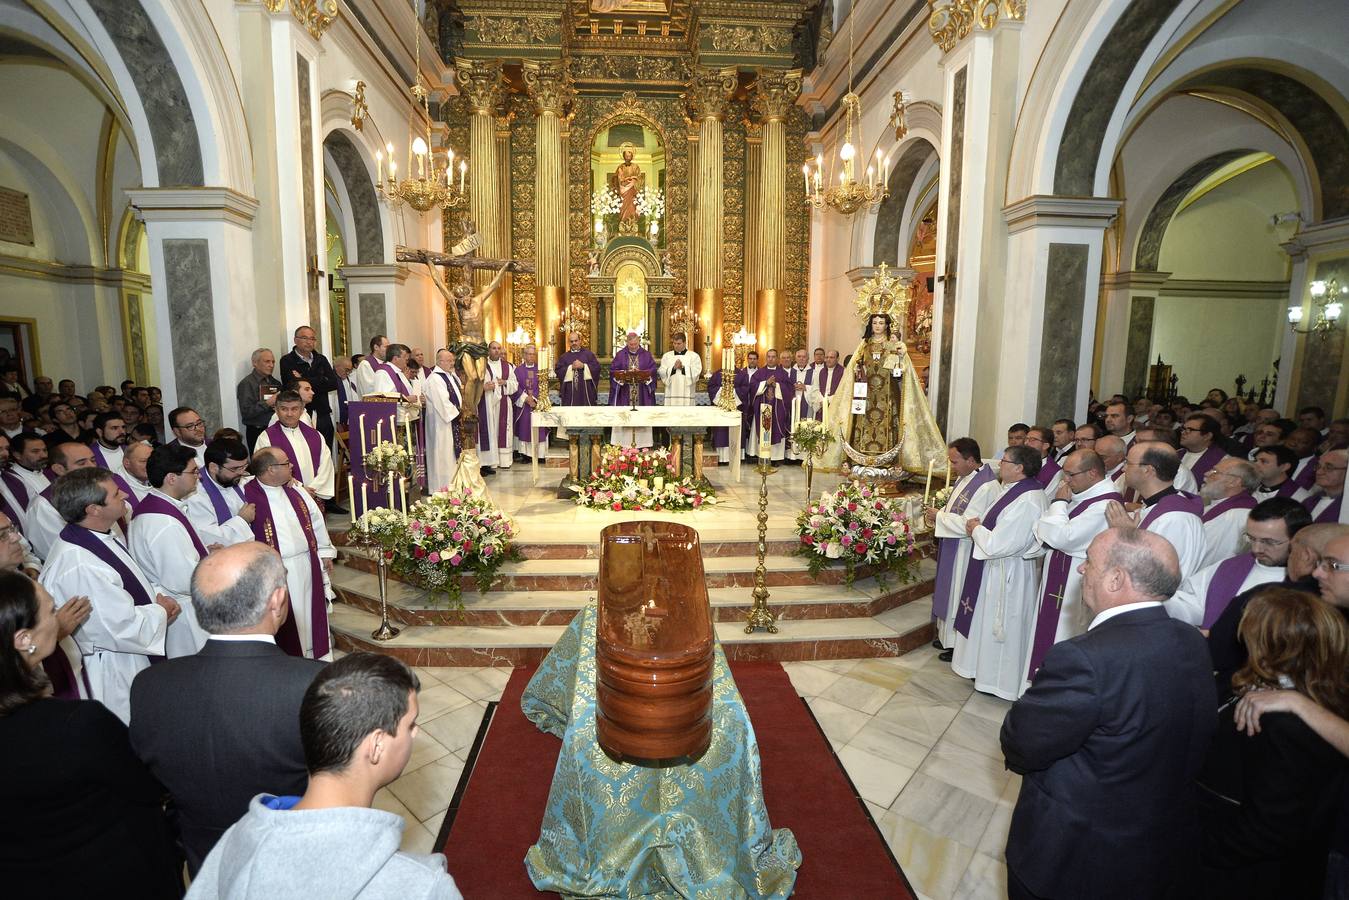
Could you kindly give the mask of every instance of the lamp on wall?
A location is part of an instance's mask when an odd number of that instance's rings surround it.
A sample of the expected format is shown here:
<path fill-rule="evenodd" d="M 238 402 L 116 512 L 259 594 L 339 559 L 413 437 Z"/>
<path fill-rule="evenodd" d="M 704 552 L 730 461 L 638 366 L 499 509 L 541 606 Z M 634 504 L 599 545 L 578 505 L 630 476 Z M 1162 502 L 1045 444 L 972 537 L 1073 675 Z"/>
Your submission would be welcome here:
<path fill-rule="evenodd" d="M 1343 311 L 1343 304 L 1349 297 L 1349 285 L 1341 286 L 1336 278 L 1313 281 L 1309 288 L 1316 315 L 1309 328 L 1298 328 L 1304 319 L 1304 311 L 1301 305 L 1291 305 L 1287 311 L 1290 328 L 1295 334 L 1319 334 L 1322 341 L 1326 340 L 1339 321 Z"/>

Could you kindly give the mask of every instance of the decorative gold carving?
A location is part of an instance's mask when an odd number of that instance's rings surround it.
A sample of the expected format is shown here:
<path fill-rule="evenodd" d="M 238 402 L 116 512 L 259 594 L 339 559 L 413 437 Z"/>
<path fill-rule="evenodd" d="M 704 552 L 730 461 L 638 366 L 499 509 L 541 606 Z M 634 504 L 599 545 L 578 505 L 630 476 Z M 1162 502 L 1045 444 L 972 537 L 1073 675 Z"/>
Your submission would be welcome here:
<path fill-rule="evenodd" d="M 758 72 L 753 98 L 753 107 L 764 122 L 783 121 L 799 95 L 802 87 L 802 73 L 800 69 L 785 71 L 761 68 Z"/>
<path fill-rule="evenodd" d="M 561 21 L 554 17 L 538 15 L 518 17 L 477 15 L 469 19 L 468 26 L 477 36 L 479 43 L 514 45 L 547 43 L 557 40 L 561 34 Z"/>
<path fill-rule="evenodd" d="M 511 110 L 517 113 L 511 135 L 511 159 L 512 193 L 510 230 L 515 251 L 521 258 L 536 259 L 536 196 L 535 192 L 537 121 L 535 116 L 523 114 L 532 104 L 531 98 L 515 94 L 511 99 Z M 513 314 L 514 322 L 532 335 L 537 312 L 536 293 L 537 279 L 534 273 L 514 274 Z"/>
<path fill-rule="evenodd" d="M 721 249 L 721 262 L 723 267 L 722 308 L 723 346 L 731 346 L 730 336 L 745 322 L 744 291 L 744 260 L 746 197 L 745 171 L 746 139 L 744 125 L 748 110 L 744 104 L 736 102 L 736 114 L 726 125 L 723 132 L 723 241 Z"/>
<path fill-rule="evenodd" d="M 786 238 L 786 260 L 784 266 L 784 280 L 780 286 L 785 292 L 786 314 L 784 344 L 789 347 L 800 347 L 806 344 L 808 315 L 806 290 L 809 268 L 809 208 L 805 203 L 787 202 L 785 216 Z M 787 184 L 794 184 L 794 177 L 799 170 L 793 148 L 798 152 L 804 151 L 806 134 L 810 125 L 801 107 L 795 107 L 787 117 Z"/>
<path fill-rule="evenodd" d="M 494 115 L 497 106 L 501 103 L 504 96 L 504 84 L 502 76 L 502 61 L 498 59 L 492 60 L 478 60 L 461 58 L 457 61 L 456 70 L 457 87 L 468 101 L 473 112 L 479 114 Z"/>
<path fill-rule="evenodd" d="M 1011 21 L 1024 21 L 1026 9 L 1026 0 L 928 0 L 929 10 L 929 31 L 934 40 L 944 52 L 950 51 L 956 43 L 967 36 L 976 24 L 984 30 L 992 30 L 1001 18 Z"/>
<path fill-rule="evenodd" d="M 536 114 L 541 115 L 548 113 L 560 116 L 575 95 L 575 91 L 562 64 L 557 62 L 525 60 L 523 64 L 522 78 L 533 101 Z"/>
<path fill-rule="evenodd" d="M 696 69 L 694 75 L 687 85 L 683 97 L 688 103 L 691 116 L 696 122 L 709 118 L 721 119 L 725 114 L 728 101 L 737 86 L 738 74 L 736 67 L 727 67 L 719 69 Z"/>
<path fill-rule="evenodd" d="M 685 83 L 690 75 L 690 68 L 686 59 L 674 57 L 625 56 L 610 54 L 572 57 L 568 63 L 572 79 L 587 81 L 600 81 Z"/>
<path fill-rule="evenodd" d="M 266 9 L 272 13 L 283 13 L 288 7 L 296 20 L 303 25 L 313 38 L 318 40 L 337 17 L 338 9 L 336 0 L 263 0 Z"/>
<path fill-rule="evenodd" d="M 791 30 L 785 28 L 711 24 L 704 29 L 704 33 L 708 38 L 712 49 L 717 51 L 751 53 L 777 52 L 791 46 Z"/>

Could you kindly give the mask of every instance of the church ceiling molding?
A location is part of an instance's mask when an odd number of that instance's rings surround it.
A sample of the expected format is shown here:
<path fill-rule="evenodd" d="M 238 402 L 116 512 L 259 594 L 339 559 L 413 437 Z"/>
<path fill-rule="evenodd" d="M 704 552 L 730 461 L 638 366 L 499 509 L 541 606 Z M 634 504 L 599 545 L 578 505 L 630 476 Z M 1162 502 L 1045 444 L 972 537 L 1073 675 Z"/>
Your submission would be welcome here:
<path fill-rule="evenodd" d="M 359 265 L 384 264 L 384 237 L 379 202 L 363 155 L 347 134 L 339 130 L 331 132 L 324 140 L 323 145 L 335 163 L 346 191 L 355 228 L 355 262 Z"/>
<path fill-rule="evenodd" d="M 1245 149 L 1235 149 L 1214 154 L 1192 165 L 1173 180 L 1150 210 L 1139 235 L 1134 269 L 1138 271 L 1157 272 L 1161 247 L 1167 229 L 1173 217 L 1187 196 L 1206 179 L 1225 166 L 1256 151 Z"/>

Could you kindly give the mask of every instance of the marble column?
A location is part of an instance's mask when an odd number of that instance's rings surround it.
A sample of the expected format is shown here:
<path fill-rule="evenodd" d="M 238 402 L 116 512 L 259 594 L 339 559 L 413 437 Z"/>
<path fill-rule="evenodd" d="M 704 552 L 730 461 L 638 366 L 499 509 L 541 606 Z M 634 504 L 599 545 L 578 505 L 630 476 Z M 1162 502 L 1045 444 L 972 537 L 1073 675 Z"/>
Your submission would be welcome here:
<path fill-rule="evenodd" d="M 495 134 L 498 165 L 498 179 L 497 194 L 499 211 L 498 220 L 501 224 L 500 242 L 502 250 L 501 258 L 513 258 L 515 250 L 512 225 L 512 174 L 510 145 L 512 113 L 495 117 Z M 508 276 L 498 288 L 497 297 L 499 320 L 502 334 L 510 333 L 514 328 L 514 278 Z"/>
<path fill-rule="evenodd" d="M 457 85 L 471 106 L 469 161 L 470 215 L 482 240 L 480 254 L 487 257 L 503 258 L 509 248 L 504 237 L 508 234 L 508 223 L 502 220 L 499 195 L 500 175 L 499 167 L 508 163 L 497 152 L 495 114 L 504 94 L 501 60 L 460 59 L 457 66 Z M 485 340 L 505 340 L 504 292 L 499 290 L 485 301 L 483 309 L 483 328 Z M 477 270 L 473 276 L 475 289 L 484 288 L 495 275 L 488 270 Z"/>
<path fill-rule="evenodd" d="M 1103 279 L 1092 380 L 1098 397 L 1107 397 L 1119 391 L 1133 398 L 1146 384 L 1152 338 L 1152 324 L 1156 300 L 1170 273 L 1146 271 L 1112 273 Z"/>
<path fill-rule="evenodd" d="M 786 149 L 786 118 L 801 90 L 801 72 L 760 69 L 756 83 L 753 101 L 762 123 L 762 144 L 760 153 L 756 252 L 757 286 L 755 294 L 756 333 L 762 346 L 785 350 L 779 344 L 785 334 L 785 318 L 786 202 L 787 180 Z"/>
<path fill-rule="evenodd" d="M 417 319 L 418 307 L 414 304 L 401 304 L 396 301 L 409 275 L 407 264 L 387 264 L 345 265 L 339 270 L 347 286 L 349 319 L 353 323 L 351 329 L 353 352 L 368 353 L 370 338 L 382 333 L 396 341 L 402 336 L 418 333 L 421 329 Z"/>
<path fill-rule="evenodd" d="M 714 357 L 718 357 L 724 338 L 722 291 L 724 286 L 723 271 L 723 221 L 724 203 L 722 122 L 729 99 L 737 84 L 737 71 L 733 66 L 719 70 L 699 69 L 688 86 L 691 117 L 698 125 L 698 152 L 695 176 L 697 201 L 695 206 L 690 244 L 697 248 L 692 257 L 694 265 L 690 273 L 690 283 L 693 291 L 695 315 L 709 327 L 713 336 Z"/>
<path fill-rule="evenodd" d="M 1347 316 L 1342 313 L 1340 320 L 1326 336 L 1295 334 L 1290 327 L 1285 336 L 1279 367 L 1275 404 L 1285 415 L 1294 414 L 1298 408 L 1307 405 L 1320 405 L 1333 417 L 1343 416 L 1349 401 L 1349 355 L 1346 351 Z M 1341 286 L 1349 285 L 1349 219 L 1309 224 L 1282 246 L 1292 260 L 1289 305 L 1303 307 L 1303 319 L 1299 329 L 1308 329 L 1317 318 L 1318 308 L 1310 293 L 1311 282 L 1336 278 Z"/>
<path fill-rule="evenodd" d="M 556 62 L 525 61 L 524 80 L 532 98 L 536 116 L 535 223 L 536 291 L 536 319 L 534 325 L 534 340 L 542 347 L 551 347 L 553 359 L 561 352 L 560 325 L 566 302 L 566 287 L 568 280 L 567 186 L 563 152 L 561 116 L 573 92 L 562 65 Z"/>

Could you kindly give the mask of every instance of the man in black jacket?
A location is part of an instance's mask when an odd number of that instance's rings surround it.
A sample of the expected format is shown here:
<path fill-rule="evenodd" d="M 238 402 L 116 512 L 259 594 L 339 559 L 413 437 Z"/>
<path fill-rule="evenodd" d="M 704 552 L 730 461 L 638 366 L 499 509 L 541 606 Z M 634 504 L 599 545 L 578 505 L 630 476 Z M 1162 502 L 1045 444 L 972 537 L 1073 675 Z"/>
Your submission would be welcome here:
<path fill-rule="evenodd" d="M 307 325 L 295 329 L 293 349 L 281 358 L 279 366 L 280 381 L 287 385 L 296 380 L 308 380 L 313 388 L 315 396 L 306 409 L 315 416 L 315 426 L 331 449 L 334 438 L 334 428 L 329 396 L 330 392 L 337 390 L 339 380 L 329 360 L 316 350 L 317 339 L 315 331 Z"/>
<path fill-rule="evenodd" d="M 1010 897 L 1063 900 L 1186 897 L 1198 855 L 1194 778 L 1208 751 L 1216 720 L 1209 656 L 1199 630 L 1169 617 L 1161 605 L 1179 585 L 1177 552 L 1164 537 L 1134 528 L 1110 528 L 1092 541 L 1083 567 L 1083 603 L 1094 618 L 1086 633 L 1052 647 L 1028 692 L 1007 713 L 1000 739 L 1009 769 L 1024 776 L 1005 849 Z"/>
<path fill-rule="evenodd" d="M 192 577 L 191 592 L 199 623 L 210 637 L 197 655 L 170 660 L 142 671 L 131 685 L 131 740 L 134 750 L 173 797 L 190 875 L 194 874 L 221 835 L 246 812 L 256 794 L 299 795 L 306 789 L 307 772 L 299 728 L 299 710 L 305 691 L 324 663 L 287 655 L 275 644 L 275 634 L 290 613 L 285 570 L 279 555 L 261 543 L 247 542 L 216 550 L 199 563 Z"/>

